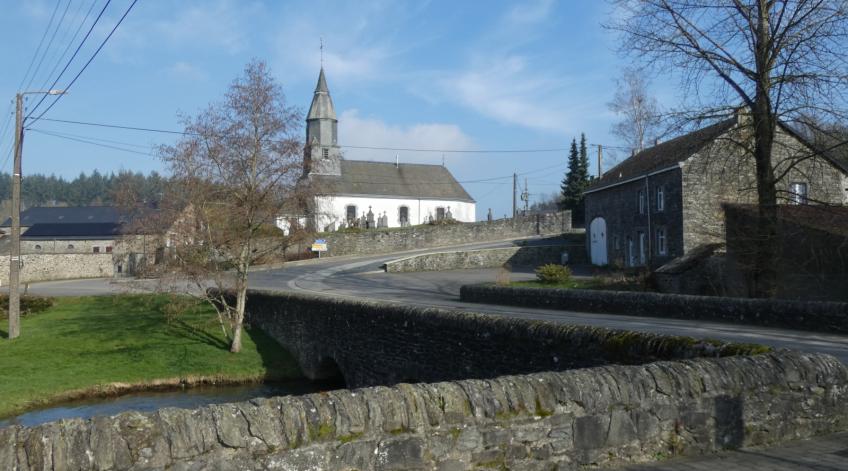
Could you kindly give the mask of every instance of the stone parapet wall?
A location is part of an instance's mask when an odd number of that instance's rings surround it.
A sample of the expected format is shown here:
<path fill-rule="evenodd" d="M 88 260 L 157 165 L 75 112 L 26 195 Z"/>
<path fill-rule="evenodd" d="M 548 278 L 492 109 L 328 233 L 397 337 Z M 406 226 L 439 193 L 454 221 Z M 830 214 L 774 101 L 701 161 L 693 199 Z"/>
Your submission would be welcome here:
<path fill-rule="evenodd" d="M 600 290 L 560 289 L 540 289 L 496 286 L 492 285 L 465 285 L 460 288 L 460 299 L 464 302 L 508 305 L 638 316 L 683 319 L 701 321 L 714 321 L 756 325 L 833 333 L 848 334 L 848 303 L 836 302 L 811 302 L 770 299 L 754 299 L 668 294 L 647 292 L 623 292 Z"/>
<path fill-rule="evenodd" d="M 409 384 L 265 399 L 186 410 L 169 408 L 152 413 L 131 412 L 88 420 L 70 419 L 29 428 L 14 426 L 0 429 L 0 469 L 220 469 L 225 462 L 228 469 L 358 470 L 464 469 L 573 469 L 628 462 L 642 462 L 679 454 L 693 455 L 742 446 L 761 445 L 837 431 L 848 428 L 848 369 L 829 355 L 784 352 L 765 355 L 655 363 L 639 366 L 620 366 L 429 384 Z"/>
<path fill-rule="evenodd" d="M 568 252 L 570 262 L 572 254 L 584 254 L 586 249 L 582 246 L 571 246 L 547 245 L 543 246 L 509 247 L 503 248 L 462 251 L 441 252 L 417 255 L 388 262 L 385 265 L 386 272 L 392 273 L 405 272 L 439 271 L 463 269 L 496 268 L 507 266 L 537 266 L 550 263 L 560 264 L 563 252 Z"/>
<path fill-rule="evenodd" d="M 115 266 L 112 253 L 77 253 L 75 254 L 30 254 L 22 255 L 23 265 L 20 277 L 21 283 L 42 281 L 89 278 L 111 277 L 115 275 Z M 5 286 L 9 284 L 9 257 L 0 257 L 0 283 Z"/>
<path fill-rule="evenodd" d="M 336 232 L 320 236 L 328 242 L 328 250 L 322 256 L 359 255 L 380 254 L 427 248 L 441 247 L 476 242 L 494 241 L 538 235 L 548 235 L 572 232 L 570 211 L 538 214 L 512 219 L 503 219 L 490 222 L 461 223 L 434 225 L 424 225 L 402 228 L 362 230 L 358 232 Z"/>
<path fill-rule="evenodd" d="M 192 410 L 168 408 L 152 413 L 127 412 L 111 417 L 65 420 L 28 428 L 17 426 L 0 428 L 0 469 L 245 469 L 350 470 L 580 469 L 600 465 L 649 461 L 670 455 L 706 453 L 721 449 L 766 444 L 848 429 L 848 368 L 832 356 L 785 351 L 750 355 L 757 348 L 675 337 L 476 315 L 463 312 L 341 300 L 304 295 L 251 292 L 248 297 L 249 320 L 289 348 L 315 377 L 333 361 L 351 382 L 392 384 L 400 374 L 459 380 L 362 388 L 207 406 Z"/>

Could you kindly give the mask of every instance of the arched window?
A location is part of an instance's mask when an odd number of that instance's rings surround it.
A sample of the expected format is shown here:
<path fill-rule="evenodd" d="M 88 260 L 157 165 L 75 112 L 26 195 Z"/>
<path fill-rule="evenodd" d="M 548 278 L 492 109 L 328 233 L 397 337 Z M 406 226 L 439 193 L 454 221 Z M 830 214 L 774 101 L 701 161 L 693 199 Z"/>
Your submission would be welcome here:
<path fill-rule="evenodd" d="M 354 205 L 348 205 L 346 208 L 346 219 L 348 223 L 349 224 L 353 222 L 357 217 L 357 207 Z"/>
<path fill-rule="evenodd" d="M 409 225 L 409 208 L 406 206 L 401 206 L 399 209 L 399 213 L 398 217 L 400 226 L 404 227 Z"/>

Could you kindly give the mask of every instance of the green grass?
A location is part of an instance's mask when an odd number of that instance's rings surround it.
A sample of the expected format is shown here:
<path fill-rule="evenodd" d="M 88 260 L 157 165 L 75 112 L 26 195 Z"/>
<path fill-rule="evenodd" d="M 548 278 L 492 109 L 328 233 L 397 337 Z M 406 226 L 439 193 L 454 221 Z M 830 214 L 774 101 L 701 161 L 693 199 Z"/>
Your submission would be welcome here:
<path fill-rule="evenodd" d="M 112 383 L 142 385 L 164 380 L 190 383 L 204 379 L 225 382 L 245 382 L 266 379 L 290 379 L 302 377 L 294 358 L 258 329 L 246 331 L 241 353 L 231 353 L 212 309 L 206 305 L 196 306 L 167 321 L 162 311 L 170 302 L 167 296 L 147 295 L 121 295 L 109 297 L 59 298 L 51 309 L 22 319 L 21 337 L 9 342 L 7 324 L 0 324 L 0 417 L 66 398 L 89 394 L 108 394 Z"/>
<path fill-rule="evenodd" d="M 580 289 L 603 290 L 626 291 L 644 291 L 644 288 L 634 281 L 618 280 L 607 280 L 597 277 L 592 278 L 586 278 L 572 279 L 564 283 L 548 284 L 543 283 L 537 280 L 521 281 L 511 282 L 510 287 L 519 287 L 545 289 Z"/>

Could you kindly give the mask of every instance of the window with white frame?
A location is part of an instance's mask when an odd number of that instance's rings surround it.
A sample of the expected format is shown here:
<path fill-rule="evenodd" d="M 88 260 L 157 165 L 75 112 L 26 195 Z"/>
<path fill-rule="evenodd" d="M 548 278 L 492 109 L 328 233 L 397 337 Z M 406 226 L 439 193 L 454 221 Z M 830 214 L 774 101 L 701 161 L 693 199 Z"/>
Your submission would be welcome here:
<path fill-rule="evenodd" d="M 638 190 L 638 197 L 637 195 L 638 203 L 638 208 L 639 214 L 645 214 L 646 204 L 645 198 L 645 194 L 644 190 L 639 189 L 641 190 Z"/>
<path fill-rule="evenodd" d="M 803 182 L 791 182 L 790 185 L 790 203 L 798 205 L 807 204 L 808 200 L 808 187 L 807 183 Z"/>
<path fill-rule="evenodd" d="M 667 243 L 666 232 L 665 228 L 657 228 L 656 233 L 656 247 L 658 255 L 667 255 Z"/>
<path fill-rule="evenodd" d="M 661 185 L 656 188 L 656 212 L 660 212 L 664 211 L 664 187 Z"/>

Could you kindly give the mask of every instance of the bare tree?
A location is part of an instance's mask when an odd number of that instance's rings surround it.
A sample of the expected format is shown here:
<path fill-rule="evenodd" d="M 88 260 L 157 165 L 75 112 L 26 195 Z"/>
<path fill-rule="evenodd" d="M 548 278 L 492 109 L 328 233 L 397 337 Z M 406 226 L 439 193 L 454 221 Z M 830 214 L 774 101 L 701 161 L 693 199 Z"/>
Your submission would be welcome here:
<path fill-rule="evenodd" d="M 299 140 L 301 113 L 286 104 L 282 90 L 274 81 L 265 63 L 254 61 L 247 65 L 242 76 L 232 83 L 222 102 L 213 104 L 193 118 L 185 118 L 185 135 L 174 145 L 161 147 L 161 156 L 169 167 L 173 182 L 157 216 L 164 233 L 166 269 L 162 271 L 178 281 L 176 286 L 208 301 L 216 307 L 224 334 L 229 338 L 231 352 L 240 352 L 249 269 L 263 258 L 289 244 L 293 238 L 283 236 L 274 224 L 277 217 L 300 204 L 305 187 L 298 182 L 302 171 L 302 144 Z M 226 292 L 235 293 L 234 300 Z"/>
<path fill-rule="evenodd" d="M 644 74 L 636 69 L 629 68 L 624 70 L 622 76 L 616 80 L 616 92 L 613 99 L 608 105 L 609 109 L 621 116 L 621 120 L 612 126 L 612 132 L 626 143 L 632 150 L 637 152 L 643 150 L 646 142 L 658 136 L 661 122 L 660 111 L 656 99 L 649 95 L 648 88 L 649 84 Z"/>
<path fill-rule="evenodd" d="M 799 156 L 777 171 L 772 160 L 777 126 L 791 125 L 810 115 L 824 115 L 839 119 L 845 117 L 848 68 L 844 51 L 848 34 L 848 1 L 835 0 L 612 0 L 618 9 L 617 20 L 608 26 L 622 33 L 622 50 L 654 66 L 664 67 L 664 72 L 679 74 L 687 99 L 677 116 L 688 121 L 708 120 L 727 115 L 741 105 L 749 111 L 745 148 L 754 162 L 758 213 L 757 236 L 760 241 L 755 259 L 754 295 L 769 296 L 774 292 L 778 193 L 776 183 L 799 162 L 809 159 L 815 152 Z"/>

